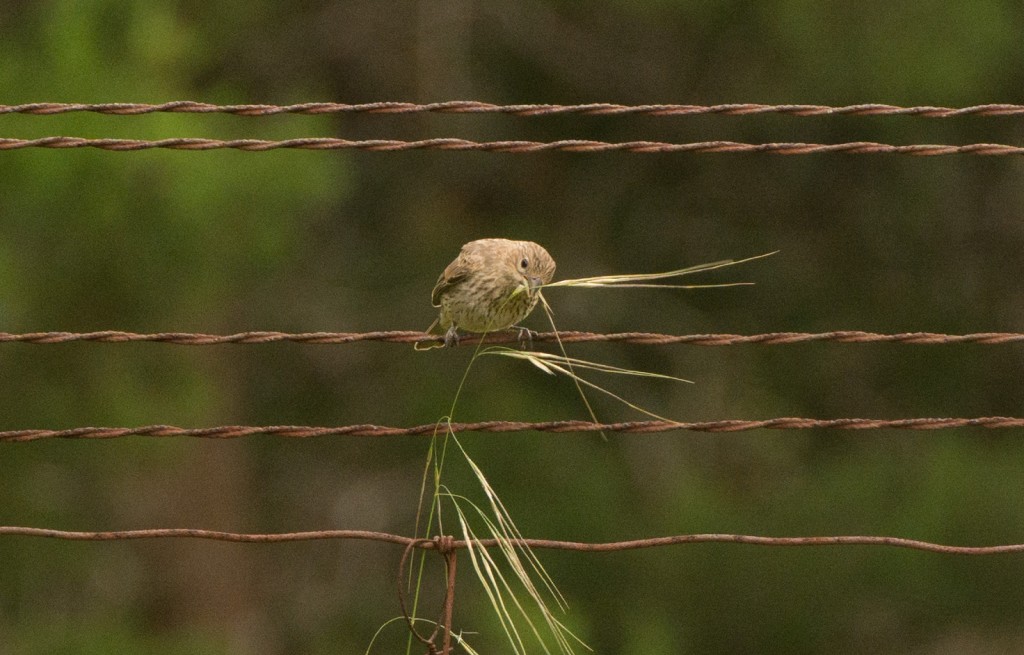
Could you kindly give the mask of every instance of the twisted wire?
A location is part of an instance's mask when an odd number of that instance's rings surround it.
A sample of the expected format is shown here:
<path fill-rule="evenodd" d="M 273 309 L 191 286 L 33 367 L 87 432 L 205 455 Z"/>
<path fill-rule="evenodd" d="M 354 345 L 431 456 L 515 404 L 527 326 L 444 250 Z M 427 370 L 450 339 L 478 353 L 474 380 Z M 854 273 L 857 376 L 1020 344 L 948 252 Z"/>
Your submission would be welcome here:
<path fill-rule="evenodd" d="M 242 116 L 349 114 L 480 113 L 503 114 L 528 117 L 572 114 L 597 116 L 608 115 L 686 116 L 699 115 L 718 115 L 733 116 L 778 114 L 801 117 L 846 115 L 855 116 L 910 116 L 931 118 L 1014 116 L 1024 114 L 1024 104 L 985 104 L 957 108 L 926 106 L 905 107 L 874 103 L 839 106 L 807 104 L 784 104 L 780 105 L 744 103 L 710 105 L 664 104 L 629 105 L 606 103 L 595 103 L 571 105 L 545 104 L 522 104 L 502 105 L 476 101 L 452 101 L 431 103 L 381 102 L 356 104 L 317 102 L 285 105 L 255 104 L 220 105 L 191 101 L 175 101 L 157 104 L 137 103 L 62 103 L 46 102 L 11 105 L 0 105 L 0 114 L 54 115 L 75 112 L 86 112 L 111 115 L 138 115 L 154 113 L 173 113 L 228 114 Z"/>
<path fill-rule="evenodd" d="M 443 422 L 407 427 L 400 427 L 365 424 L 328 427 L 306 426 L 244 426 L 234 425 L 203 428 L 185 428 L 167 425 L 154 425 L 134 427 L 82 427 L 59 430 L 35 429 L 0 431 L 0 442 L 23 442 L 54 438 L 107 439 L 131 436 L 158 437 L 189 437 L 213 439 L 230 439 L 260 435 L 290 438 L 305 438 L 335 436 L 367 437 L 426 436 L 444 433 L 447 428 L 456 433 L 468 432 L 501 433 L 533 431 L 555 433 L 611 432 L 633 434 L 685 431 L 721 433 L 748 431 L 761 429 L 782 430 L 832 429 L 851 430 L 903 429 L 908 430 L 930 430 L 973 427 L 995 429 L 1024 428 L 1024 418 L 994 416 L 974 418 L 941 418 L 871 419 L 857 418 L 817 419 L 789 417 L 760 420 L 726 420 L 695 422 L 680 422 L 657 420 L 605 423 L 577 420 L 534 422 L 494 420 L 488 421 L 450 423 Z"/>
<path fill-rule="evenodd" d="M 1024 343 L 1024 333 L 996 332 L 973 333 L 960 335 L 924 332 L 883 334 L 861 331 L 834 331 L 821 333 L 779 332 L 749 335 L 725 334 L 703 334 L 681 335 L 641 332 L 601 333 L 581 331 L 532 333 L 531 341 L 572 343 L 593 342 L 651 345 L 685 344 L 704 346 L 721 346 L 751 344 L 780 345 L 819 342 L 850 343 L 890 343 L 920 345 L 970 344 L 989 345 Z M 288 342 L 302 344 L 341 344 L 369 341 L 392 343 L 443 343 L 443 337 L 418 331 L 326 332 L 291 333 L 272 331 L 252 331 L 225 335 L 179 332 L 141 333 L 108 330 L 82 333 L 57 331 L 53 332 L 15 333 L 0 332 L 0 343 L 57 344 L 76 342 L 122 343 L 147 342 L 194 346 L 232 344 L 262 344 Z M 466 336 L 458 341 L 459 345 L 519 343 L 520 337 L 515 333 L 491 333 L 484 337 Z"/>
<path fill-rule="evenodd" d="M 492 538 L 467 541 L 448 537 L 428 540 L 381 532 L 354 530 L 329 530 L 262 534 L 176 528 L 95 532 L 71 531 L 15 526 L 0 526 L 0 536 L 26 536 L 81 541 L 101 541 L 166 538 L 193 538 L 242 543 L 273 543 L 333 539 L 351 539 L 375 541 L 428 550 L 443 548 L 450 550 L 464 549 L 470 546 L 489 548 L 510 544 L 532 548 L 555 549 L 589 552 L 613 552 L 645 548 L 698 543 L 728 543 L 764 546 L 885 546 L 956 555 L 988 555 L 1024 552 L 1024 544 L 1010 544 L 986 546 L 956 546 L 900 537 L 851 535 L 804 537 L 770 537 L 754 535 L 710 533 L 679 535 L 612 542 L 582 542 L 529 538 L 498 541 Z"/>
<path fill-rule="evenodd" d="M 546 152 L 602 153 L 607 152 L 652 153 L 757 153 L 795 155 L 834 153 L 857 154 L 896 154 L 918 156 L 934 156 L 960 154 L 999 156 L 1024 154 L 1024 147 L 1003 144 L 979 143 L 962 145 L 930 144 L 895 145 L 872 142 L 855 142 L 831 144 L 796 143 L 771 143 L 755 144 L 726 141 L 712 141 L 688 143 L 673 143 L 653 141 L 607 142 L 587 140 L 563 140 L 548 142 L 513 140 L 480 142 L 457 138 L 437 138 L 413 141 L 391 140 L 351 140 L 327 137 L 314 137 L 279 140 L 245 139 L 224 140 L 203 138 L 175 138 L 148 140 L 53 136 L 33 139 L 0 138 L 0 151 L 33 148 L 61 149 L 88 148 L 120 152 L 159 149 L 202 151 L 229 149 L 250 152 L 259 152 L 282 149 L 321 150 L 353 150 L 383 152 L 435 150 L 493 152 L 520 154 Z"/>

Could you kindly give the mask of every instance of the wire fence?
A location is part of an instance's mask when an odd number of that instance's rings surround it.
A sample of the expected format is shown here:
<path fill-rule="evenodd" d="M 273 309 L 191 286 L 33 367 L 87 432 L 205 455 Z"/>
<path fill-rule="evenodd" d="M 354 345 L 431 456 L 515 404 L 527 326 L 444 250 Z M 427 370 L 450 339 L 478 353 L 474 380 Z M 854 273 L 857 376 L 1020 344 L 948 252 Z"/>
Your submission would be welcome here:
<path fill-rule="evenodd" d="M 166 425 L 154 425 L 134 427 L 83 427 L 58 430 L 36 429 L 0 431 L 0 442 L 23 442 L 47 439 L 109 439 L 133 436 L 169 438 L 182 437 L 213 439 L 231 439 L 255 436 L 270 436 L 288 438 L 304 438 L 338 436 L 365 437 L 432 436 L 446 431 L 458 432 L 506 433 L 515 432 L 574 433 L 607 432 L 633 434 L 645 434 L 676 431 L 720 433 L 759 430 L 800 430 L 823 429 L 854 430 L 934 430 L 960 428 L 976 428 L 999 429 L 1024 428 L 1024 418 L 993 416 L 972 418 L 927 418 L 881 419 L 850 418 L 820 419 L 788 417 L 759 420 L 724 420 L 700 422 L 681 422 L 658 420 L 607 423 L 573 420 L 534 422 L 497 420 L 474 422 L 441 422 L 408 427 L 399 427 L 364 424 L 329 427 L 305 426 L 242 426 L 236 425 L 199 428 L 188 428 Z"/>
<path fill-rule="evenodd" d="M 411 141 L 388 139 L 352 140 L 329 137 L 308 137 L 279 140 L 252 139 L 174 138 L 152 140 L 50 136 L 32 139 L 0 138 L 0 151 L 35 148 L 54 149 L 90 148 L 110 151 L 123 152 L 163 149 L 194 151 L 233 150 L 248 152 L 261 152 L 284 149 L 315 150 L 354 150 L 374 152 L 394 152 L 424 150 L 526 154 L 546 152 L 589 153 L 623 152 L 648 154 L 657 153 L 684 153 L 707 154 L 723 153 L 801 155 L 836 153 L 849 154 L 893 154 L 917 156 L 935 156 L 961 154 L 991 156 L 1024 156 L 1024 146 L 990 143 L 978 143 L 961 145 L 929 144 L 897 145 L 873 142 L 852 142 L 832 144 L 800 143 L 746 143 L 730 141 L 712 141 L 685 143 L 648 141 L 611 142 L 571 139 L 546 142 L 522 140 L 476 141 L 458 138 L 435 138 Z"/>
<path fill-rule="evenodd" d="M 983 345 L 1024 343 L 1024 333 L 1008 332 L 993 332 L 962 334 L 949 334 L 922 332 L 883 334 L 861 331 L 834 331 L 819 333 L 779 332 L 748 335 L 728 334 L 701 334 L 679 335 L 643 332 L 600 333 L 583 331 L 533 332 L 528 339 L 535 343 L 582 343 L 587 342 L 656 345 L 684 344 L 704 346 L 755 345 L 783 345 L 820 342 L 851 344 L 882 343 L 921 345 L 976 344 Z M 222 335 L 182 332 L 140 333 L 108 330 L 82 333 L 66 332 L 0 333 L 0 343 L 61 344 L 77 342 L 124 343 L 150 342 L 194 346 L 230 344 L 251 344 L 290 343 L 332 345 L 370 341 L 376 342 L 414 344 L 444 344 L 445 337 L 418 331 L 324 332 L 291 333 L 274 331 L 254 331 Z M 517 332 L 502 332 L 485 335 L 466 335 L 452 345 L 505 344 L 522 342 Z"/>
<path fill-rule="evenodd" d="M 209 530 L 164 528 L 160 529 L 113 531 L 69 531 L 17 526 L 0 526 L 0 536 L 44 538 L 75 541 L 112 541 L 154 539 L 197 539 L 237 543 L 282 543 L 323 540 L 357 540 L 400 545 L 405 547 L 397 572 L 397 592 L 402 615 L 413 637 L 428 647 L 428 653 L 451 654 L 457 551 L 470 548 L 510 548 L 549 549 L 582 552 L 617 552 L 650 548 L 709 543 L 752 545 L 764 547 L 819 547 L 856 546 L 884 547 L 913 550 L 945 555 L 982 556 L 1024 553 L 1024 543 L 985 546 L 966 546 L 942 544 L 923 540 L 885 536 L 851 535 L 798 537 L 774 537 L 757 535 L 712 533 L 687 534 L 609 542 L 585 542 L 528 538 L 499 539 L 489 538 L 468 540 L 442 535 L 428 539 L 409 537 L 385 532 L 354 530 L 328 530 L 275 533 L 241 533 Z M 444 558 L 446 570 L 445 589 L 441 615 L 431 635 L 424 637 L 416 628 L 414 614 L 408 608 L 405 571 L 410 554 L 417 549 L 435 551 Z M 436 641 L 439 636 L 443 641 L 439 651 Z"/>
<path fill-rule="evenodd" d="M 514 104 L 504 105 L 475 101 L 452 101 L 432 103 L 382 102 L 355 104 L 319 102 L 284 105 L 260 104 L 242 104 L 222 105 L 191 101 L 174 101 L 158 104 L 136 103 L 66 103 L 45 102 L 0 106 L 0 114 L 52 115 L 79 112 L 125 116 L 164 113 L 226 114 L 244 116 L 350 114 L 405 114 L 428 113 L 471 114 L 503 114 L 522 117 L 562 115 L 614 116 L 627 115 L 668 116 L 722 115 L 727 116 L 742 116 L 776 114 L 800 117 L 823 116 L 906 116 L 932 118 L 949 118 L 970 116 L 995 117 L 1024 115 L 1024 104 L 984 104 L 958 108 L 927 106 L 900 106 L 873 103 L 839 106 L 808 104 L 762 104 L 748 103 L 705 105 L 673 104 L 652 104 L 632 105 L 597 103 L 568 105 L 552 104 Z"/>
<path fill-rule="evenodd" d="M 355 140 L 326 137 L 310 137 L 279 140 L 251 139 L 173 138 L 152 140 L 52 136 L 32 139 L 0 138 L 0 151 L 33 148 L 63 149 L 90 148 L 112 151 L 135 151 L 155 149 L 202 151 L 227 149 L 254 152 L 282 149 L 383 151 L 438 150 L 515 153 L 563 152 L 586 153 L 619 152 L 642 153 L 757 153 L 794 155 L 834 153 L 857 154 L 896 154 L 920 156 L 963 154 L 1000 156 L 1024 154 L 1024 147 L 999 143 L 894 145 L 867 141 L 830 144 L 806 143 L 746 143 L 722 140 L 685 143 L 653 141 L 612 142 L 572 139 L 545 142 L 520 140 L 478 141 L 456 138 L 435 138 L 409 141 L 389 139 Z M 571 105 L 537 104 L 502 105 L 476 101 L 455 101 L 432 103 L 386 102 L 355 104 L 317 102 L 286 105 L 247 104 L 243 105 L 220 105 L 191 101 L 179 101 L 157 104 L 135 103 L 62 103 L 44 102 L 0 106 L 0 113 L 45 116 L 82 112 L 121 116 L 134 116 L 156 113 L 227 114 L 252 117 L 286 114 L 311 115 L 338 114 L 406 114 L 429 113 L 466 114 L 500 114 L 524 117 L 561 115 L 602 116 L 624 115 L 669 116 L 717 115 L 734 116 L 777 114 L 800 117 L 823 116 L 908 116 L 934 118 L 1019 116 L 1024 113 L 1024 104 L 986 104 L 958 108 L 925 106 L 904 107 L 884 104 L 862 104 L 845 106 L 742 104 L 696 105 L 665 104 L 633 105 L 598 103 Z"/>
<path fill-rule="evenodd" d="M 1024 146 L 995 143 L 943 144 L 893 144 L 865 141 L 838 143 L 746 143 L 720 140 L 678 143 L 646 140 L 619 142 L 572 139 L 479 141 L 457 138 L 351 140 L 327 136 L 277 140 L 192 138 L 138 139 L 49 136 L 29 139 L 0 138 L 0 150 L 88 148 L 119 152 L 161 149 L 195 151 L 228 150 L 259 152 L 284 149 L 395 152 L 428 150 L 525 154 L 548 152 L 587 153 L 754 153 L 788 155 L 853 154 L 1021 156 Z M 496 114 L 519 117 L 574 116 L 747 116 L 772 114 L 796 117 L 891 116 L 950 119 L 964 117 L 1014 117 L 1024 115 L 1024 104 L 984 104 L 957 108 L 876 104 L 834 106 L 805 104 L 730 104 L 708 105 L 664 104 L 496 104 L 474 101 L 426 103 L 386 102 L 355 104 L 320 102 L 285 105 L 251 104 L 222 105 L 191 101 L 159 103 L 34 103 L 0 106 L 0 114 L 46 116 L 74 113 L 132 116 L 159 113 L 226 114 L 239 116 L 381 114 Z M 262 435 L 282 438 L 431 436 L 448 431 L 492 433 L 537 432 L 560 434 L 602 432 L 632 435 L 682 431 L 720 433 L 759 430 L 937 430 L 959 428 L 1024 429 L 1024 417 L 988 416 L 975 418 L 825 419 L 786 417 L 768 419 L 679 422 L 658 420 L 608 423 L 585 421 L 524 422 L 520 421 L 443 422 L 405 427 L 362 424 L 339 426 L 224 426 L 193 428 L 162 425 L 0 431 L 0 442 L 15 443 L 54 439 L 109 439 L 127 437 L 230 439 Z M 161 529 L 89 532 L 0 525 L 0 536 L 89 541 L 186 538 L 245 543 L 273 543 L 330 539 L 366 540 L 405 546 L 398 578 L 412 550 L 433 550 L 444 556 L 448 571 L 444 610 L 433 635 L 425 638 L 417 632 L 400 590 L 400 603 L 412 634 L 432 652 L 449 652 L 456 551 L 472 547 L 509 546 L 495 539 L 461 540 L 445 535 L 427 539 L 362 530 L 328 530 L 262 534 L 190 529 Z M 595 342 L 649 345 L 781 345 L 805 343 L 932 345 L 966 344 L 1002 345 L 1024 343 L 1024 332 L 953 334 L 918 332 L 887 334 L 853 331 L 678 335 L 640 332 L 606 333 L 569 331 L 532 334 L 532 342 Z M 0 343 L 61 344 L 74 342 L 119 343 L 145 342 L 195 346 L 229 344 L 340 344 L 362 342 L 418 344 L 444 342 L 442 337 L 417 331 L 301 332 L 256 331 L 221 335 L 185 332 L 139 333 L 111 330 L 92 332 L 0 333 Z M 780 537 L 737 534 L 683 534 L 670 536 L 597 543 L 529 538 L 513 539 L 511 545 L 540 549 L 605 552 L 701 543 L 726 543 L 765 546 L 884 546 L 951 555 L 992 555 L 1024 552 L 1024 544 L 977 546 L 949 545 L 900 537 L 859 535 Z M 460 345 L 517 343 L 519 335 L 499 333 L 460 339 Z M 434 641 L 441 634 L 445 639 L 440 651 Z"/>
<path fill-rule="evenodd" d="M 774 537 L 753 535 L 712 533 L 708 534 L 688 534 L 610 542 L 584 542 L 529 538 L 498 541 L 492 537 L 469 541 L 450 538 L 445 548 L 464 549 L 471 546 L 491 548 L 507 544 L 532 548 L 596 552 L 614 552 L 647 548 L 700 543 L 727 543 L 763 546 L 884 546 L 955 555 L 989 555 L 1024 552 L 1024 543 L 989 546 L 955 546 L 914 539 L 880 536 L 849 535 L 801 537 Z M 189 538 L 242 543 L 273 543 L 322 540 L 360 540 L 382 542 L 428 550 L 438 550 L 442 537 L 427 540 L 382 532 L 354 530 L 328 530 L 262 534 L 258 533 L 240 533 L 195 529 L 158 529 L 111 531 L 71 531 L 0 525 L 0 536 L 38 537 L 77 541 L 102 541 L 148 539 Z"/>

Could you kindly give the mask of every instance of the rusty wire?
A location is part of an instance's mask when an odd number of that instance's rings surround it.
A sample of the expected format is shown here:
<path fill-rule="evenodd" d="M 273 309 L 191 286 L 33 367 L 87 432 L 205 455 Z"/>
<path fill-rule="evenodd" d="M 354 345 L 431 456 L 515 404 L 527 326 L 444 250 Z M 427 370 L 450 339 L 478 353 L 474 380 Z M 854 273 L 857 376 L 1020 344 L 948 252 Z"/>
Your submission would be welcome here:
<path fill-rule="evenodd" d="M 689 534 L 610 542 L 582 542 L 528 538 L 503 542 L 531 548 L 567 550 L 589 552 L 613 552 L 655 547 L 701 543 L 732 543 L 765 546 L 887 546 L 947 554 L 970 555 L 986 555 L 1024 552 L 1024 544 L 1010 544 L 987 546 L 956 546 L 900 537 L 851 535 L 806 537 L 773 537 L 752 535 L 711 533 L 707 534 Z M 438 539 L 426 540 L 381 532 L 354 530 L 329 530 L 263 534 L 241 533 L 196 529 L 171 528 L 115 531 L 68 531 L 40 528 L 12 526 L 0 526 L 0 536 L 27 536 L 79 541 L 104 541 L 167 538 L 193 538 L 246 543 L 269 543 L 337 539 L 351 539 L 375 541 L 428 550 L 438 548 Z M 488 548 L 500 546 L 496 538 L 469 541 L 445 538 L 443 548 L 464 549 L 470 546 Z"/>
<path fill-rule="evenodd" d="M 932 144 L 893 145 L 874 142 L 854 142 L 831 144 L 797 143 L 768 143 L 756 144 L 727 141 L 711 141 L 688 143 L 675 143 L 652 141 L 610 142 L 571 139 L 548 142 L 516 140 L 478 142 L 459 138 L 438 138 L 410 141 L 381 139 L 373 140 L 352 140 L 328 137 L 311 137 L 280 140 L 246 139 L 225 140 L 205 138 L 172 138 L 153 140 L 51 136 L 33 139 L 0 138 L 0 150 L 36 148 L 58 149 L 91 148 L 112 151 L 134 151 L 160 149 L 203 151 L 228 149 L 250 152 L 259 152 L 282 149 L 323 150 L 399 151 L 428 150 L 495 152 L 519 154 L 545 152 L 597 153 L 610 152 L 653 153 L 759 153 L 793 155 L 833 153 L 856 154 L 897 154 L 919 156 L 933 156 L 959 154 L 986 155 L 1024 155 L 1024 147 L 1004 144 L 980 143 L 962 145 Z"/>
<path fill-rule="evenodd" d="M 609 342 L 648 345 L 684 344 L 706 346 L 722 346 L 747 344 L 778 345 L 819 342 L 852 343 L 890 343 L 924 345 L 935 345 L 968 343 L 984 345 L 1024 343 L 1024 333 L 990 332 L 957 335 L 923 332 L 884 334 L 861 331 L 834 331 L 821 333 L 781 332 L 748 335 L 726 334 L 705 334 L 677 335 L 642 332 L 598 333 L 582 331 L 532 333 L 532 342 Z M 74 342 L 128 343 L 135 342 L 153 342 L 179 345 L 262 344 L 286 342 L 305 344 L 340 344 L 368 341 L 392 343 L 443 343 L 443 337 L 418 331 L 328 332 L 289 333 L 272 331 L 254 331 L 223 335 L 179 332 L 141 333 L 108 330 L 82 333 L 64 332 L 0 333 L 0 343 L 58 344 Z M 516 332 L 487 334 L 482 340 L 488 344 L 518 343 L 520 339 Z M 457 341 L 458 345 L 477 345 L 482 339 L 478 336 L 466 336 Z"/>
<path fill-rule="evenodd" d="M 790 104 L 778 105 L 747 103 L 708 105 L 666 104 L 627 105 L 606 103 L 595 103 L 572 105 L 544 104 L 524 104 L 502 105 L 476 101 L 451 101 L 431 103 L 383 102 L 356 104 L 317 102 L 286 105 L 252 104 L 220 105 L 191 101 L 175 101 L 158 104 L 136 103 L 61 103 L 47 102 L 0 106 L 0 114 L 54 115 L 75 112 L 86 112 L 113 115 L 138 115 L 156 113 L 232 114 L 241 116 L 349 114 L 484 113 L 520 116 L 581 115 L 633 115 L 666 116 L 717 115 L 736 116 L 766 114 L 780 114 L 799 117 L 848 115 L 857 116 L 909 116 L 933 118 L 947 118 L 967 116 L 1014 116 L 1024 114 L 1024 104 L 987 104 L 956 108 L 928 106 L 905 107 L 874 103 L 840 106 L 805 104 Z"/>
<path fill-rule="evenodd" d="M 502 433 L 529 431 L 555 433 L 611 432 L 633 434 L 687 431 L 719 433 L 749 431 L 762 429 L 781 430 L 833 429 L 850 430 L 877 430 L 881 429 L 932 430 L 972 427 L 994 429 L 1024 428 L 1024 418 L 993 416 L 972 418 L 937 418 L 875 419 L 854 418 L 820 419 L 789 417 L 760 420 L 725 420 L 698 422 L 680 422 L 657 420 L 605 423 L 577 420 L 534 422 L 494 420 L 490 421 L 428 424 L 409 427 L 384 426 L 365 424 L 329 427 L 305 426 L 242 426 L 236 425 L 201 428 L 185 428 L 167 425 L 154 425 L 134 427 L 83 427 L 60 430 L 34 429 L 0 431 L 0 442 L 23 442 L 57 438 L 74 439 L 107 439 L 135 436 L 168 438 L 181 437 L 216 439 L 230 439 L 260 435 L 290 438 L 305 438 L 335 436 L 367 437 L 426 436 L 442 433 L 447 429 L 457 433 L 466 432 Z"/>
<path fill-rule="evenodd" d="M 454 536 L 440 535 L 432 538 L 409 539 L 399 563 L 397 579 L 398 598 L 401 611 L 411 635 L 422 644 L 428 646 L 428 655 L 447 654 L 451 652 L 452 617 L 456 579 L 457 560 Z M 406 565 L 413 550 L 417 548 L 424 548 L 426 543 L 444 557 L 446 569 L 446 586 L 443 603 L 442 617 L 435 624 L 435 628 L 429 637 L 425 637 L 416 629 L 414 615 L 409 612 L 407 600 L 405 575 Z M 436 639 L 443 631 L 442 651 L 437 650 Z"/>

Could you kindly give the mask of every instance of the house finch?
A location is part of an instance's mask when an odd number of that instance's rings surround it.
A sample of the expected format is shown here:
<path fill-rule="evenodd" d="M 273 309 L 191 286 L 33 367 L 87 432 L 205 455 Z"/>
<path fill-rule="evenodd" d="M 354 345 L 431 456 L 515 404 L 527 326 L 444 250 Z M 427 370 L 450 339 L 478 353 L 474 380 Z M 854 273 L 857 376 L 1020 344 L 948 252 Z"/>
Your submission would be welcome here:
<path fill-rule="evenodd" d="M 473 241 L 464 245 L 455 260 L 449 264 L 439 278 L 432 292 L 432 306 L 440 308 L 439 316 L 427 331 L 435 333 L 444 330 L 446 346 L 458 341 L 458 329 L 480 333 L 492 332 L 513 327 L 533 310 L 539 299 L 541 286 L 551 281 L 555 270 L 555 263 L 544 247 L 532 242 L 493 238 Z"/>

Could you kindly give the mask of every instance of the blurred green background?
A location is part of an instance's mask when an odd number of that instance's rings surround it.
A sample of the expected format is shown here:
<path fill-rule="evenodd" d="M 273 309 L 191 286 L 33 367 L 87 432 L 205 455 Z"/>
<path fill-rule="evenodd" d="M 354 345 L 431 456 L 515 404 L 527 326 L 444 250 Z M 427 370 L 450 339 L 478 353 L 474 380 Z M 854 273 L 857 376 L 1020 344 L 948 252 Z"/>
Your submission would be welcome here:
<path fill-rule="evenodd" d="M 1024 325 L 1024 188 L 1020 158 L 947 157 L 285 152 L 139 152 L 25 150 L 0 153 L 0 331 L 283 331 L 422 329 L 435 317 L 428 298 L 437 275 L 467 240 L 493 235 L 537 240 L 557 259 L 559 278 L 659 270 L 780 249 L 779 255 L 705 280 L 753 280 L 755 287 L 684 292 L 556 289 L 548 293 L 561 329 L 753 333 L 775 331 L 1019 331 Z M 1024 100 L 1024 13 L 1016 0 L 885 2 L 599 0 L 590 3 L 480 0 L 241 1 L 8 0 L 0 5 L 0 101 L 266 103 L 479 100 L 501 103 L 881 103 L 959 106 Z M 462 435 L 527 536 L 595 541 L 700 532 L 776 535 L 879 534 L 976 545 L 1024 542 L 1024 448 L 1019 431 L 954 430 L 937 432 L 756 432 L 726 435 Z M 611 554 L 540 553 L 572 607 L 564 621 L 599 653 L 1003 653 L 1024 649 L 1024 556 L 969 558 L 876 548 L 771 549 L 736 545 L 698 545 Z M 7 537 L 0 541 L 0 653 L 362 653 L 379 624 L 399 613 L 393 584 L 400 553 L 395 546 L 347 541 L 258 546 L 190 541 L 81 543 Z M 49 441 L 0 447 L 0 524 L 88 530 L 187 527 L 256 532 L 349 528 L 411 534 L 426 442 L 422 438 L 210 441 L 128 438 L 103 442 Z M 411 347 L 372 343 L 338 346 L 7 345 L 0 348 L 0 429 L 142 425 L 429 423 L 446 414 L 471 350 L 413 352 Z M 612 379 L 610 387 L 657 412 L 682 419 L 1022 415 L 1022 346 L 816 345 L 718 348 L 579 345 L 574 355 L 694 379 L 694 387 Z M 1021 118 L 721 117 L 284 116 L 265 118 L 191 115 L 0 117 L 0 136 L 285 138 L 289 137 L 664 140 L 1024 144 Z M 475 365 L 455 418 L 544 420 L 587 417 L 572 385 L 520 363 L 494 358 Z M 509 648 L 468 565 L 461 567 L 455 620 L 483 653 Z M 405 633 L 397 622 L 384 630 L 374 652 L 404 652 Z M 601 419 L 638 418 L 625 407 L 593 397 Z M 472 483 L 453 469 L 452 485 L 468 491 Z"/>

